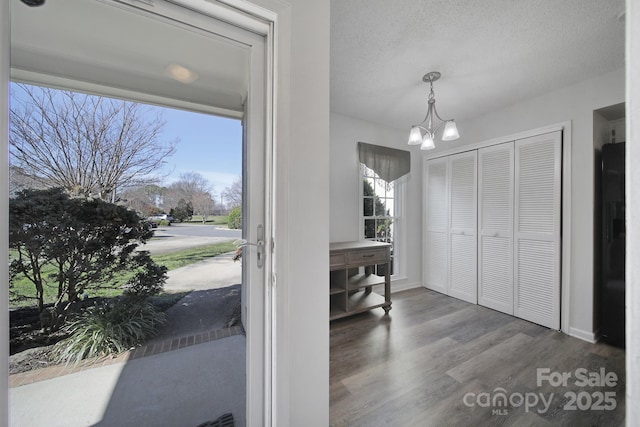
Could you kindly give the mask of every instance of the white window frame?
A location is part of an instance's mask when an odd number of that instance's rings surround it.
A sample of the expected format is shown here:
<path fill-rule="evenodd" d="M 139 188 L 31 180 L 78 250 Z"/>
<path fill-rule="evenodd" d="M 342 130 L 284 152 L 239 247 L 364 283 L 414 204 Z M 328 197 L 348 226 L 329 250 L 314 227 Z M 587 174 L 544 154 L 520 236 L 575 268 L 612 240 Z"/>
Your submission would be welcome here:
<path fill-rule="evenodd" d="M 406 176 L 393 181 L 394 187 L 394 212 L 395 228 L 393 248 L 393 275 L 391 275 L 391 281 L 406 279 L 406 259 L 405 252 L 407 238 L 405 225 L 406 219 Z M 365 177 L 364 173 L 366 165 L 359 163 L 358 173 L 359 223 L 359 235 L 362 240 L 370 240 L 365 238 L 364 231 L 365 218 L 364 215 L 364 202 L 363 181 Z"/>

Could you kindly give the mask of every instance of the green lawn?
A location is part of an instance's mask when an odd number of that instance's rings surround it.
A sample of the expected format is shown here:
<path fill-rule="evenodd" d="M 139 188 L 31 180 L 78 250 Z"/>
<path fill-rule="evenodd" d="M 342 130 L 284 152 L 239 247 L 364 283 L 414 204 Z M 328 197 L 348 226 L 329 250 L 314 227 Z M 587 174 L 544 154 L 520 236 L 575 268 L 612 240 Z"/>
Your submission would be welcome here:
<path fill-rule="evenodd" d="M 18 274 L 11 282 L 10 295 L 10 308 L 26 307 L 30 306 L 37 305 L 35 285 L 22 274 Z M 57 286 L 54 282 L 53 276 L 57 273 L 57 269 L 52 265 L 45 265 L 42 270 L 43 277 L 51 278 L 51 284 L 43 286 L 44 298 L 44 304 L 54 303 L 57 297 Z M 91 291 L 91 297 L 112 297 L 122 294 L 122 289 L 110 287 Z M 116 279 L 116 283 L 120 283 L 124 284 L 132 276 L 132 272 L 124 272 Z"/>
<path fill-rule="evenodd" d="M 159 265 L 163 265 L 170 270 L 178 268 L 197 262 L 225 253 L 235 251 L 237 246 L 232 242 L 225 242 L 202 246 L 201 246 L 174 252 L 152 256 L 153 260 Z"/>
<path fill-rule="evenodd" d="M 210 215 L 205 218 L 205 224 L 210 225 L 226 225 L 228 222 L 228 215 L 218 216 Z M 202 215 L 193 215 L 191 220 L 186 222 L 193 223 L 198 223 L 202 224 Z"/>
<path fill-rule="evenodd" d="M 152 256 L 153 260 L 160 265 L 164 265 L 169 271 L 225 253 L 235 251 L 236 248 L 233 242 L 224 242 L 215 244 L 197 247 L 169 253 Z M 10 299 L 10 307 L 13 308 L 30 306 L 36 304 L 36 299 L 24 297 L 35 294 L 35 285 L 22 275 L 13 278 Z M 122 289 L 101 289 L 93 292 L 90 296 L 95 297 L 97 296 L 106 297 L 116 296 L 122 293 Z M 46 286 L 44 290 L 45 298 L 45 304 L 54 302 L 57 295 L 57 287 L 53 286 Z M 121 275 L 118 281 L 123 284 L 127 281 L 131 274 L 130 272 L 126 272 Z M 48 266 L 44 272 L 47 275 L 55 274 L 56 270 L 54 266 Z"/>

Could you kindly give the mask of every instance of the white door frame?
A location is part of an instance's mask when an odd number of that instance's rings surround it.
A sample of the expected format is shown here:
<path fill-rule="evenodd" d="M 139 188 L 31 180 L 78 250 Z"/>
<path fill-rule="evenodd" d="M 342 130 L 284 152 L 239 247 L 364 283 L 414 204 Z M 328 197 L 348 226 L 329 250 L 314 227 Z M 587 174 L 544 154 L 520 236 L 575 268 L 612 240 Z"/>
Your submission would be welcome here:
<path fill-rule="evenodd" d="M 275 349 L 276 299 L 273 289 L 275 285 L 275 251 L 274 233 L 276 197 L 274 176 L 276 144 L 275 132 L 276 126 L 276 83 L 278 75 L 277 35 L 280 31 L 278 27 L 278 13 L 244 0 L 167 0 L 172 3 L 191 9 L 195 12 L 221 20 L 264 37 L 265 47 L 262 76 L 252 76 L 252 80 L 261 79 L 264 85 L 264 97 L 260 99 L 261 106 L 249 105 L 248 110 L 264 107 L 264 114 L 253 130 L 254 134 L 263 133 L 265 149 L 264 178 L 265 200 L 265 261 L 263 269 L 265 288 L 253 295 L 252 301 L 260 301 L 260 319 L 248 320 L 262 327 L 262 334 L 256 334 L 256 345 L 249 351 L 251 344 L 248 335 L 246 416 L 247 425 L 259 425 L 270 426 L 275 424 L 275 410 L 277 403 L 275 399 Z M 0 0 L 0 19 L 2 23 L 0 33 L 0 111 L 0 133 L 5 136 L 4 140 L 8 142 L 8 86 L 10 79 L 10 9 L 9 0 Z M 8 363 L 4 363 L 8 350 L 8 323 L 0 328 L 0 351 L 3 363 L 0 363 L 0 379 L 8 385 Z M 8 256 L 8 232 L 7 213 L 3 210 L 0 216 L 6 221 L 0 221 L 0 255 Z M 0 386 L 0 413 L 8 414 L 8 388 Z M 289 4 L 276 0 L 260 1 L 275 10 L 285 10 Z M 0 165 L 6 176 L 8 171 L 8 153 L 2 149 Z M 114 0 L 139 7 L 144 6 L 146 2 L 131 0 Z M 8 200 L 8 186 L 6 182 L 0 188 L 0 197 Z M 0 274 L 8 283 L 8 268 L 3 263 L 0 267 Z M 0 306 L 8 307 L 8 296 L 0 292 Z M 8 423 L 8 419 L 0 419 L 0 426 Z"/>
<path fill-rule="evenodd" d="M 5 144 L 0 152 L 0 171 L 2 171 L 2 178 L 0 178 L 0 200 L 7 201 L 9 196 L 8 185 L 8 148 L 9 132 L 8 128 L 9 106 L 10 56 L 10 0 L 0 0 L 0 140 Z M 6 414 L 0 418 L 0 426 L 9 426 L 8 386 L 9 366 L 8 360 L 9 350 L 9 320 L 7 312 L 3 312 L 3 317 L 0 321 L 0 382 L 0 414 Z M 9 256 L 8 222 L 8 209 L 3 202 L 0 212 L 0 259 L 7 260 Z M 9 276 L 7 263 L 3 261 L 0 265 L 0 279 L 4 283 L 8 283 Z M 9 306 L 8 292 L 0 292 L 0 307 L 4 308 Z"/>
<path fill-rule="evenodd" d="M 265 255 L 263 272 L 265 288 L 250 295 L 250 304 L 256 305 L 262 303 L 261 319 L 248 319 L 248 330 L 256 330 L 262 323 L 263 335 L 252 341 L 248 334 L 247 347 L 247 370 L 246 409 L 247 426 L 260 425 L 267 427 L 276 425 L 275 360 L 275 342 L 276 308 L 275 285 L 276 273 L 275 218 L 276 196 L 274 174 L 276 167 L 276 140 L 275 136 L 276 122 L 276 87 L 278 62 L 277 53 L 278 14 L 243 0 L 223 0 L 218 4 L 205 0 L 169 0 L 184 5 L 192 5 L 196 10 L 262 35 L 265 39 L 266 52 L 264 58 L 264 99 L 256 105 L 248 104 L 247 117 L 252 118 L 251 109 L 264 108 L 263 119 L 254 124 L 248 123 L 247 132 L 260 132 L 259 126 L 264 125 L 264 153 L 265 157 L 264 172 L 264 235 Z M 247 230 L 249 240 L 257 240 L 251 237 L 257 230 Z M 251 72 L 252 85 L 260 76 Z M 222 3 L 233 8 L 228 9 Z M 252 313 L 258 312 L 252 308 Z"/>

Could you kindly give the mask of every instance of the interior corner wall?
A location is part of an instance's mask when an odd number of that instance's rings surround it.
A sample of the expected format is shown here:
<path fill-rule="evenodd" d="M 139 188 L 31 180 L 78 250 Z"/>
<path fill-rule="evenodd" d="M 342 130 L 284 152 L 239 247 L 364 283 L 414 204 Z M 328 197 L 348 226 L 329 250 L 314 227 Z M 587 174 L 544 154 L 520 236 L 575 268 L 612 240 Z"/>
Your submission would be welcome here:
<path fill-rule="evenodd" d="M 570 314 L 568 328 L 562 328 L 572 335 L 589 340 L 596 338 L 593 312 L 594 302 L 594 281 L 592 265 L 594 258 L 593 236 L 594 182 L 593 110 L 620 103 L 625 101 L 625 69 L 620 69 L 601 76 L 572 85 L 511 106 L 507 108 L 467 122 L 459 121 L 458 126 L 461 136 L 454 146 L 480 142 L 567 121 L 571 122 L 572 141 L 564 141 L 571 144 L 571 194 L 564 194 L 564 197 L 571 197 L 571 250 L 570 283 L 562 283 L 570 288 Z M 522 82 L 526 85 L 526 75 Z"/>
<path fill-rule="evenodd" d="M 276 236 L 286 236 L 276 243 L 276 273 L 278 277 L 276 288 L 275 372 L 273 397 L 276 403 L 275 426 L 327 426 L 329 422 L 329 300 L 328 296 L 329 270 L 329 58 L 330 0 L 290 0 L 278 17 L 279 24 L 290 29 L 278 34 L 278 67 L 276 125 Z"/>
<path fill-rule="evenodd" d="M 336 113 L 331 113 L 330 118 L 330 242 L 360 240 L 359 164 L 358 160 L 357 143 L 362 142 L 411 151 L 411 170 L 407 178 L 405 213 L 406 217 L 406 267 L 405 278 L 392 282 L 392 292 L 421 285 L 422 221 L 421 217 L 422 205 L 422 155 L 418 147 L 409 147 L 406 142 L 409 133 Z"/>
<path fill-rule="evenodd" d="M 634 0 L 626 0 L 626 50 L 627 72 L 626 131 L 626 219 L 627 225 L 626 284 L 626 424 L 630 426 L 640 425 L 640 265 L 637 261 L 640 257 L 640 168 L 636 166 L 640 163 L 640 3 Z"/>

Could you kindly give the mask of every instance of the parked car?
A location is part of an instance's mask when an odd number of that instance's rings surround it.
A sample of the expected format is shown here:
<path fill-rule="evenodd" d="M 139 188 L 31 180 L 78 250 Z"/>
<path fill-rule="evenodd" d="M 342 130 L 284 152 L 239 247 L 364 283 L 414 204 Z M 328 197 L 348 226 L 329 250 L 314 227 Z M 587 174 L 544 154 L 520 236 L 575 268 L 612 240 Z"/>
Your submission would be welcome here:
<path fill-rule="evenodd" d="M 170 223 L 174 221 L 173 217 L 171 215 L 165 214 L 157 214 L 159 215 L 155 215 L 148 218 L 149 221 L 153 221 L 157 223 L 161 221 L 167 221 Z"/>

